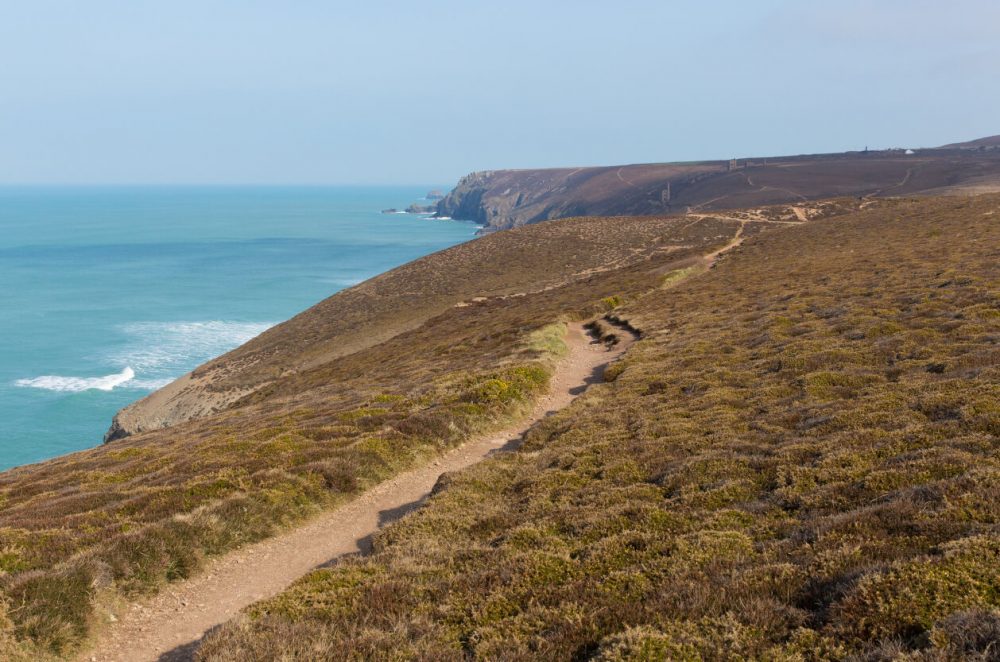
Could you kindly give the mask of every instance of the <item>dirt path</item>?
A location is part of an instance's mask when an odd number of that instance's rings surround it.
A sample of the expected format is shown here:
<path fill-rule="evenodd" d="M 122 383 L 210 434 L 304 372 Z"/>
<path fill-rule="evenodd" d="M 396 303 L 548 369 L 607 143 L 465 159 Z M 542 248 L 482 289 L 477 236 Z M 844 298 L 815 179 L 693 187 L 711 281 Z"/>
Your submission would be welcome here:
<path fill-rule="evenodd" d="M 616 172 L 616 176 L 620 181 L 633 188 L 640 188 L 629 180 L 623 177 L 622 172 L 623 168 L 618 168 Z"/>
<path fill-rule="evenodd" d="M 79 660 L 137 662 L 156 660 L 174 662 L 191 659 L 204 633 L 229 619 L 251 603 L 275 595 L 304 574 L 347 554 L 369 551 L 371 536 L 381 527 L 421 505 L 441 474 L 470 466 L 497 450 L 512 448 L 531 425 L 547 415 L 566 406 L 592 383 L 601 381 L 604 366 L 622 354 L 633 339 L 629 338 L 610 349 L 591 340 L 579 323 L 569 326 L 567 341 L 569 352 L 558 364 L 547 395 L 541 398 L 529 417 L 501 431 L 471 441 L 428 464 L 390 479 L 341 507 L 321 514 L 292 530 L 210 561 L 200 574 L 188 580 L 167 586 L 151 599 L 118 609 L 98 637 L 95 647 L 81 654 Z"/>
<path fill-rule="evenodd" d="M 883 188 L 878 189 L 871 193 L 862 196 L 867 199 L 873 198 L 882 195 L 887 192 L 905 186 L 909 181 L 917 168 L 908 168 L 905 173 L 904 177 L 896 184 Z"/>
<path fill-rule="evenodd" d="M 798 198 L 803 201 L 808 201 L 807 197 L 801 194 L 786 188 L 775 187 L 755 184 L 748 173 L 745 173 L 744 175 L 748 184 L 752 187 L 756 187 L 757 191 L 775 190 L 783 192 Z"/>
<path fill-rule="evenodd" d="M 732 239 L 724 246 L 704 256 L 704 259 L 710 269 L 713 266 L 721 255 L 741 245 L 744 239 L 743 234 L 747 221 L 736 219 L 729 220 L 736 220 L 740 223 Z"/>

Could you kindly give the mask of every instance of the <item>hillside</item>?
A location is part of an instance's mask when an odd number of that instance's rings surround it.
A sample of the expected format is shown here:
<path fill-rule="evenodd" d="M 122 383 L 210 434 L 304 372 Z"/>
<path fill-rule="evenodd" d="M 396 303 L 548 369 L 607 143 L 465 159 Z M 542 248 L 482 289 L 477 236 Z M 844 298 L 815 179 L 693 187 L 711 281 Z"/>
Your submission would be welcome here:
<path fill-rule="evenodd" d="M 983 192 L 1000 190 L 1000 150 L 986 149 L 996 141 L 995 137 L 936 149 L 920 149 L 914 155 L 896 150 L 785 157 L 767 157 L 682 164 L 650 164 L 603 167 L 485 171 L 467 175 L 438 205 L 438 215 L 483 223 L 488 232 L 552 219 L 586 215 L 655 215 L 693 210 L 716 210 L 778 204 L 844 196 L 894 196 L 963 191 Z"/>
<path fill-rule="evenodd" d="M 346 504 L 377 485 L 476 437 L 521 419 L 547 389 L 567 321 L 591 319 L 679 277 L 704 270 L 704 258 L 739 239 L 798 223 L 798 213 L 817 218 L 849 212 L 858 203 L 834 202 L 799 209 L 777 208 L 731 214 L 641 218 L 584 218 L 532 226 L 479 239 L 427 257 L 333 297 L 239 349 L 193 372 L 195 377 L 208 375 L 204 393 L 232 403 L 214 413 L 191 393 L 196 415 L 167 428 L 137 433 L 95 448 L 0 474 L 0 658 L 9 659 L 20 649 L 31 660 L 46 652 L 68 655 L 122 611 L 117 606 L 197 573 L 209 559 L 269 537 L 322 510 Z"/>
<path fill-rule="evenodd" d="M 950 144 L 943 147 L 942 149 L 974 149 L 983 150 L 1000 148 L 1000 135 L 996 135 L 965 142 Z"/>
<path fill-rule="evenodd" d="M 551 219 L 578 216 L 642 216 L 758 207 L 842 196 L 886 197 L 919 193 L 981 193 L 1000 190 L 1000 150 L 969 149 L 991 138 L 907 155 L 902 150 L 742 160 L 691 164 L 658 164 L 592 168 L 494 171 L 471 174 L 438 203 L 438 214 L 483 223 L 487 230 L 505 229 Z M 287 374 L 302 371 L 374 345 L 416 327 L 458 302 L 475 295 L 494 296 L 511 292 L 510 276 L 503 264 L 484 271 L 479 265 L 490 262 L 490 242 L 474 247 L 471 259 L 466 252 L 444 252 L 436 266 L 450 275 L 446 279 L 428 272 L 421 261 L 392 271 L 343 292 L 123 409 L 114 418 L 105 438 L 108 442 L 138 432 L 159 429 L 219 412 Z M 562 253 L 559 235 L 543 238 L 544 245 L 524 245 L 527 255 L 543 262 Z M 629 254 L 631 239 L 616 249 L 612 240 L 590 246 Z M 553 272 L 539 270 L 536 281 L 543 288 Z M 577 257 L 585 266 L 592 254 Z M 420 306 L 409 305 L 419 294 Z M 574 272 L 570 262 L 559 266 Z"/>
<path fill-rule="evenodd" d="M 640 262 L 655 251 L 668 250 L 658 243 L 664 239 L 662 221 L 645 225 L 637 218 L 614 223 L 587 221 L 499 239 L 488 238 L 443 251 L 431 258 L 407 264 L 337 294 L 231 352 L 208 363 L 162 389 L 120 411 L 106 437 L 109 441 L 142 431 L 150 431 L 214 413 L 288 376 L 313 370 L 417 328 L 460 303 L 476 297 L 503 297 L 529 290 L 539 290 L 582 278 L 596 267 L 603 269 Z M 679 236 L 677 251 L 689 240 Z"/>
<path fill-rule="evenodd" d="M 209 637 L 198 653 L 202 660 L 377 659 L 994 660 L 1000 635 L 1000 324 L 1000 196 L 867 202 L 864 210 L 751 236 L 701 276 L 665 271 L 664 289 L 628 293 L 613 314 L 641 330 L 642 338 L 606 376 L 614 381 L 594 388 L 530 433 L 523 447 L 450 477 L 422 509 L 379 534 L 370 557 L 349 559 L 307 575 L 283 595 L 261 603 Z"/>

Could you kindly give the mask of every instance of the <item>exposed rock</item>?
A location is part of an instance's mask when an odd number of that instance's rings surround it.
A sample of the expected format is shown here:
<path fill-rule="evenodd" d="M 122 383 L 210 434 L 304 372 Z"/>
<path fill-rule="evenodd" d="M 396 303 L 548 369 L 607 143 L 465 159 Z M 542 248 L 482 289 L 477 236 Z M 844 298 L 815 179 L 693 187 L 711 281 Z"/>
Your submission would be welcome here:
<path fill-rule="evenodd" d="M 116 414 L 113 419 L 110 427 L 104 436 L 103 441 L 105 444 L 129 436 L 130 432 L 121 425 L 118 414 Z"/>

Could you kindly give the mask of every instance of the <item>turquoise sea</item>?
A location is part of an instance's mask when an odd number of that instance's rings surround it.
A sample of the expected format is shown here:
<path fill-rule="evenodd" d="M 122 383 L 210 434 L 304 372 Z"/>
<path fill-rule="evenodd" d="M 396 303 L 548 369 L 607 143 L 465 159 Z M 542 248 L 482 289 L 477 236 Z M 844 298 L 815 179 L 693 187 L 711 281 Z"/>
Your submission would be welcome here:
<path fill-rule="evenodd" d="M 467 223 L 380 212 L 383 208 L 402 208 L 422 198 L 431 187 L 355 188 L 198 187 L 48 188 L 0 188 L 0 469 L 23 464 L 98 445 L 116 410 L 332 294 L 397 265 L 472 238 L 477 227 Z"/>

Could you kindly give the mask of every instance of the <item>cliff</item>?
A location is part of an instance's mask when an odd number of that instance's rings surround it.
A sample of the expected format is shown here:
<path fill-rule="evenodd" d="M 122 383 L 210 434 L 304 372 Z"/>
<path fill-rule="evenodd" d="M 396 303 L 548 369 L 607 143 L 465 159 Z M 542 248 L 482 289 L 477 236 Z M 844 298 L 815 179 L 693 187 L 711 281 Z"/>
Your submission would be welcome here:
<path fill-rule="evenodd" d="M 680 164 L 644 164 L 624 166 L 481 171 L 465 176 L 437 206 L 437 215 L 478 222 L 489 232 L 553 219 L 584 215 L 605 216 L 630 215 L 650 216 L 694 210 L 715 210 L 790 203 L 841 196 L 895 196 L 934 193 L 1000 190 L 1000 150 L 973 150 L 962 147 L 984 141 L 918 151 L 915 155 L 896 150 L 743 159 Z"/>

